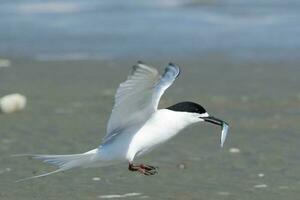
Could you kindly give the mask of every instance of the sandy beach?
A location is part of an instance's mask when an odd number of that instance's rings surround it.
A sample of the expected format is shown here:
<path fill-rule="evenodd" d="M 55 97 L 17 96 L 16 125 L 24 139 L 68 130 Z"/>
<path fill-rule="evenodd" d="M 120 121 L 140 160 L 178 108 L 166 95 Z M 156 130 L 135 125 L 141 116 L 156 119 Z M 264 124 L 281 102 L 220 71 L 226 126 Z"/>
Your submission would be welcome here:
<path fill-rule="evenodd" d="M 210 58 L 181 61 L 177 62 L 182 68 L 182 75 L 163 97 L 160 107 L 165 107 L 184 100 L 191 100 L 205 105 L 208 111 L 214 115 L 227 120 L 231 126 L 229 137 L 223 149 L 219 147 L 220 130 L 215 127 L 197 125 L 189 128 L 165 146 L 154 151 L 141 160 L 161 167 L 158 175 L 153 177 L 145 177 L 128 172 L 126 164 L 107 169 L 75 170 L 27 182 L 19 183 L 13 182 L 18 179 L 52 170 L 53 168 L 33 160 L 9 157 L 11 154 L 24 153 L 59 154 L 78 153 L 86 151 L 100 144 L 112 106 L 114 93 L 118 85 L 127 75 L 133 60 L 114 62 L 88 61 L 37 61 L 25 59 L 11 59 L 11 67 L 1 69 L 0 88 L 1 94 L 17 91 L 26 95 L 28 99 L 28 106 L 23 112 L 7 115 L 0 115 L 1 148 L 0 155 L 1 199 L 58 199 L 93 199 L 102 198 L 101 195 L 122 195 L 136 192 L 140 195 L 125 198 L 176 199 L 196 199 L 200 198 L 213 199 L 291 199 L 298 193 L 299 177 L 298 133 L 300 129 L 298 107 L 300 100 L 298 90 L 299 82 L 298 78 L 299 70 L 295 62 L 271 63 L 240 63 L 218 58 Z M 152 63 L 162 71 L 166 62 L 157 60 Z M 239 153 L 230 153 L 230 148 L 239 148 Z"/>

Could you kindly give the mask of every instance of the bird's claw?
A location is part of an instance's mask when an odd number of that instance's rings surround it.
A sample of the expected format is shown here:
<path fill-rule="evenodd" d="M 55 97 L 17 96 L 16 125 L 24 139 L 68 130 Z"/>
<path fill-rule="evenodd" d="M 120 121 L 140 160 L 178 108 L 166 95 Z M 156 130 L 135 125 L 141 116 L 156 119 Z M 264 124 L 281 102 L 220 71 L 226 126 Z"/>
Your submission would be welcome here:
<path fill-rule="evenodd" d="M 156 170 L 144 170 L 146 169 L 139 171 L 141 173 L 147 176 L 151 175 L 155 175 L 157 172 Z"/>
<path fill-rule="evenodd" d="M 141 164 L 140 166 L 142 170 L 141 173 L 143 173 L 143 174 L 148 176 L 149 175 L 153 175 L 159 172 L 157 170 L 158 168 L 153 166 Z"/>
<path fill-rule="evenodd" d="M 159 168 L 154 166 L 149 165 L 141 164 L 140 167 L 147 170 L 156 170 Z"/>
<path fill-rule="evenodd" d="M 158 173 L 157 169 L 159 168 L 157 167 L 156 167 L 148 165 L 143 164 L 137 165 L 129 164 L 129 168 L 127 168 L 131 171 L 137 171 L 147 176 L 152 175 L 154 175 Z"/>

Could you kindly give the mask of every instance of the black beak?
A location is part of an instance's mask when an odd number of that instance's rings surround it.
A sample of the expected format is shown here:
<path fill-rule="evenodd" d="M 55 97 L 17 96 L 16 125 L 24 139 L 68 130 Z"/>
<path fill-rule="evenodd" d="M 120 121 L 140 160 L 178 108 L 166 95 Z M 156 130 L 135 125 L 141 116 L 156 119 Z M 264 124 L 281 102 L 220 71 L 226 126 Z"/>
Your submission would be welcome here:
<path fill-rule="evenodd" d="M 210 117 L 201 117 L 204 121 L 209 122 L 211 123 L 222 127 L 224 123 L 228 124 L 227 123 L 219 119 L 212 116 L 208 116 Z"/>

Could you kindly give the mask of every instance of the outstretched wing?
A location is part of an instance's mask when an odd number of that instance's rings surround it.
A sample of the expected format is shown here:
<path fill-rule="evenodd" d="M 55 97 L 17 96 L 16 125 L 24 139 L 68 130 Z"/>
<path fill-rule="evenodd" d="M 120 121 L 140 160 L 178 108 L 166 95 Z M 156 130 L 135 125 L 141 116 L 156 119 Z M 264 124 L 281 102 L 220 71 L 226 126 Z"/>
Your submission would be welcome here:
<path fill-rule="evenodd" d="M 180 72 L 179 67 L 171 63 L 166 67 L 164 74 L 161 77 L 158 72 L 155 68 L 149 66 L 139 61 L 136 65 L 134 65 L 131 73 L 125 82 L 121 83 L 116 93 L 115 98 L 115 102 L 110 118 L 108 122 L 106 135 L 103 140 L 106 141 L 118 134 L 123 130 L 135 126 L 141 126 L 148 120 L 152 113 L 156 111 L 158 106 L 159 101 L 164 92 L 174 81 Z"/>

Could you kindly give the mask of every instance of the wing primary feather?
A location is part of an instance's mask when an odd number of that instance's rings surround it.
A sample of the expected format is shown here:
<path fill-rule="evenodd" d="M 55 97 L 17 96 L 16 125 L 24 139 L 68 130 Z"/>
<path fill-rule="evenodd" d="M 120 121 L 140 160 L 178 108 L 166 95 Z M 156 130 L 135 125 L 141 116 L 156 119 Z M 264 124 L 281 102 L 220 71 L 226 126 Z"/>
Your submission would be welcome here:
<path fill-rule="evenodd" d="M 126 81 L 120 84 L 115 96 L 115 103 L 113 108 L 112 113 L 108 122 L 106 135 L 103 140 L 105 142 L 113 138 L 122 133 L 129 132 L 126 130 L 130 129 L 130 132 L 135 132 L 131 130 L 132 128 L 139 129 L 149 118 L 157 109 L 159 101 L 161 97 L 164 92 L 174 81 L 179 74 L 180 70 L 178 66 L 172 63 L 167 66 L 163 75 L 161 77 L 156 69 L 140 61 L 132 67 L 132 70 Z"/>
<path fill-rule="evenodd" d="M 177 73 L 176 78 L 180 75 L 181 71 L 180 67 L 177 65 L 171 62 L 169 62 L 169 66 L 175 68 L 176 72 Z"/>

